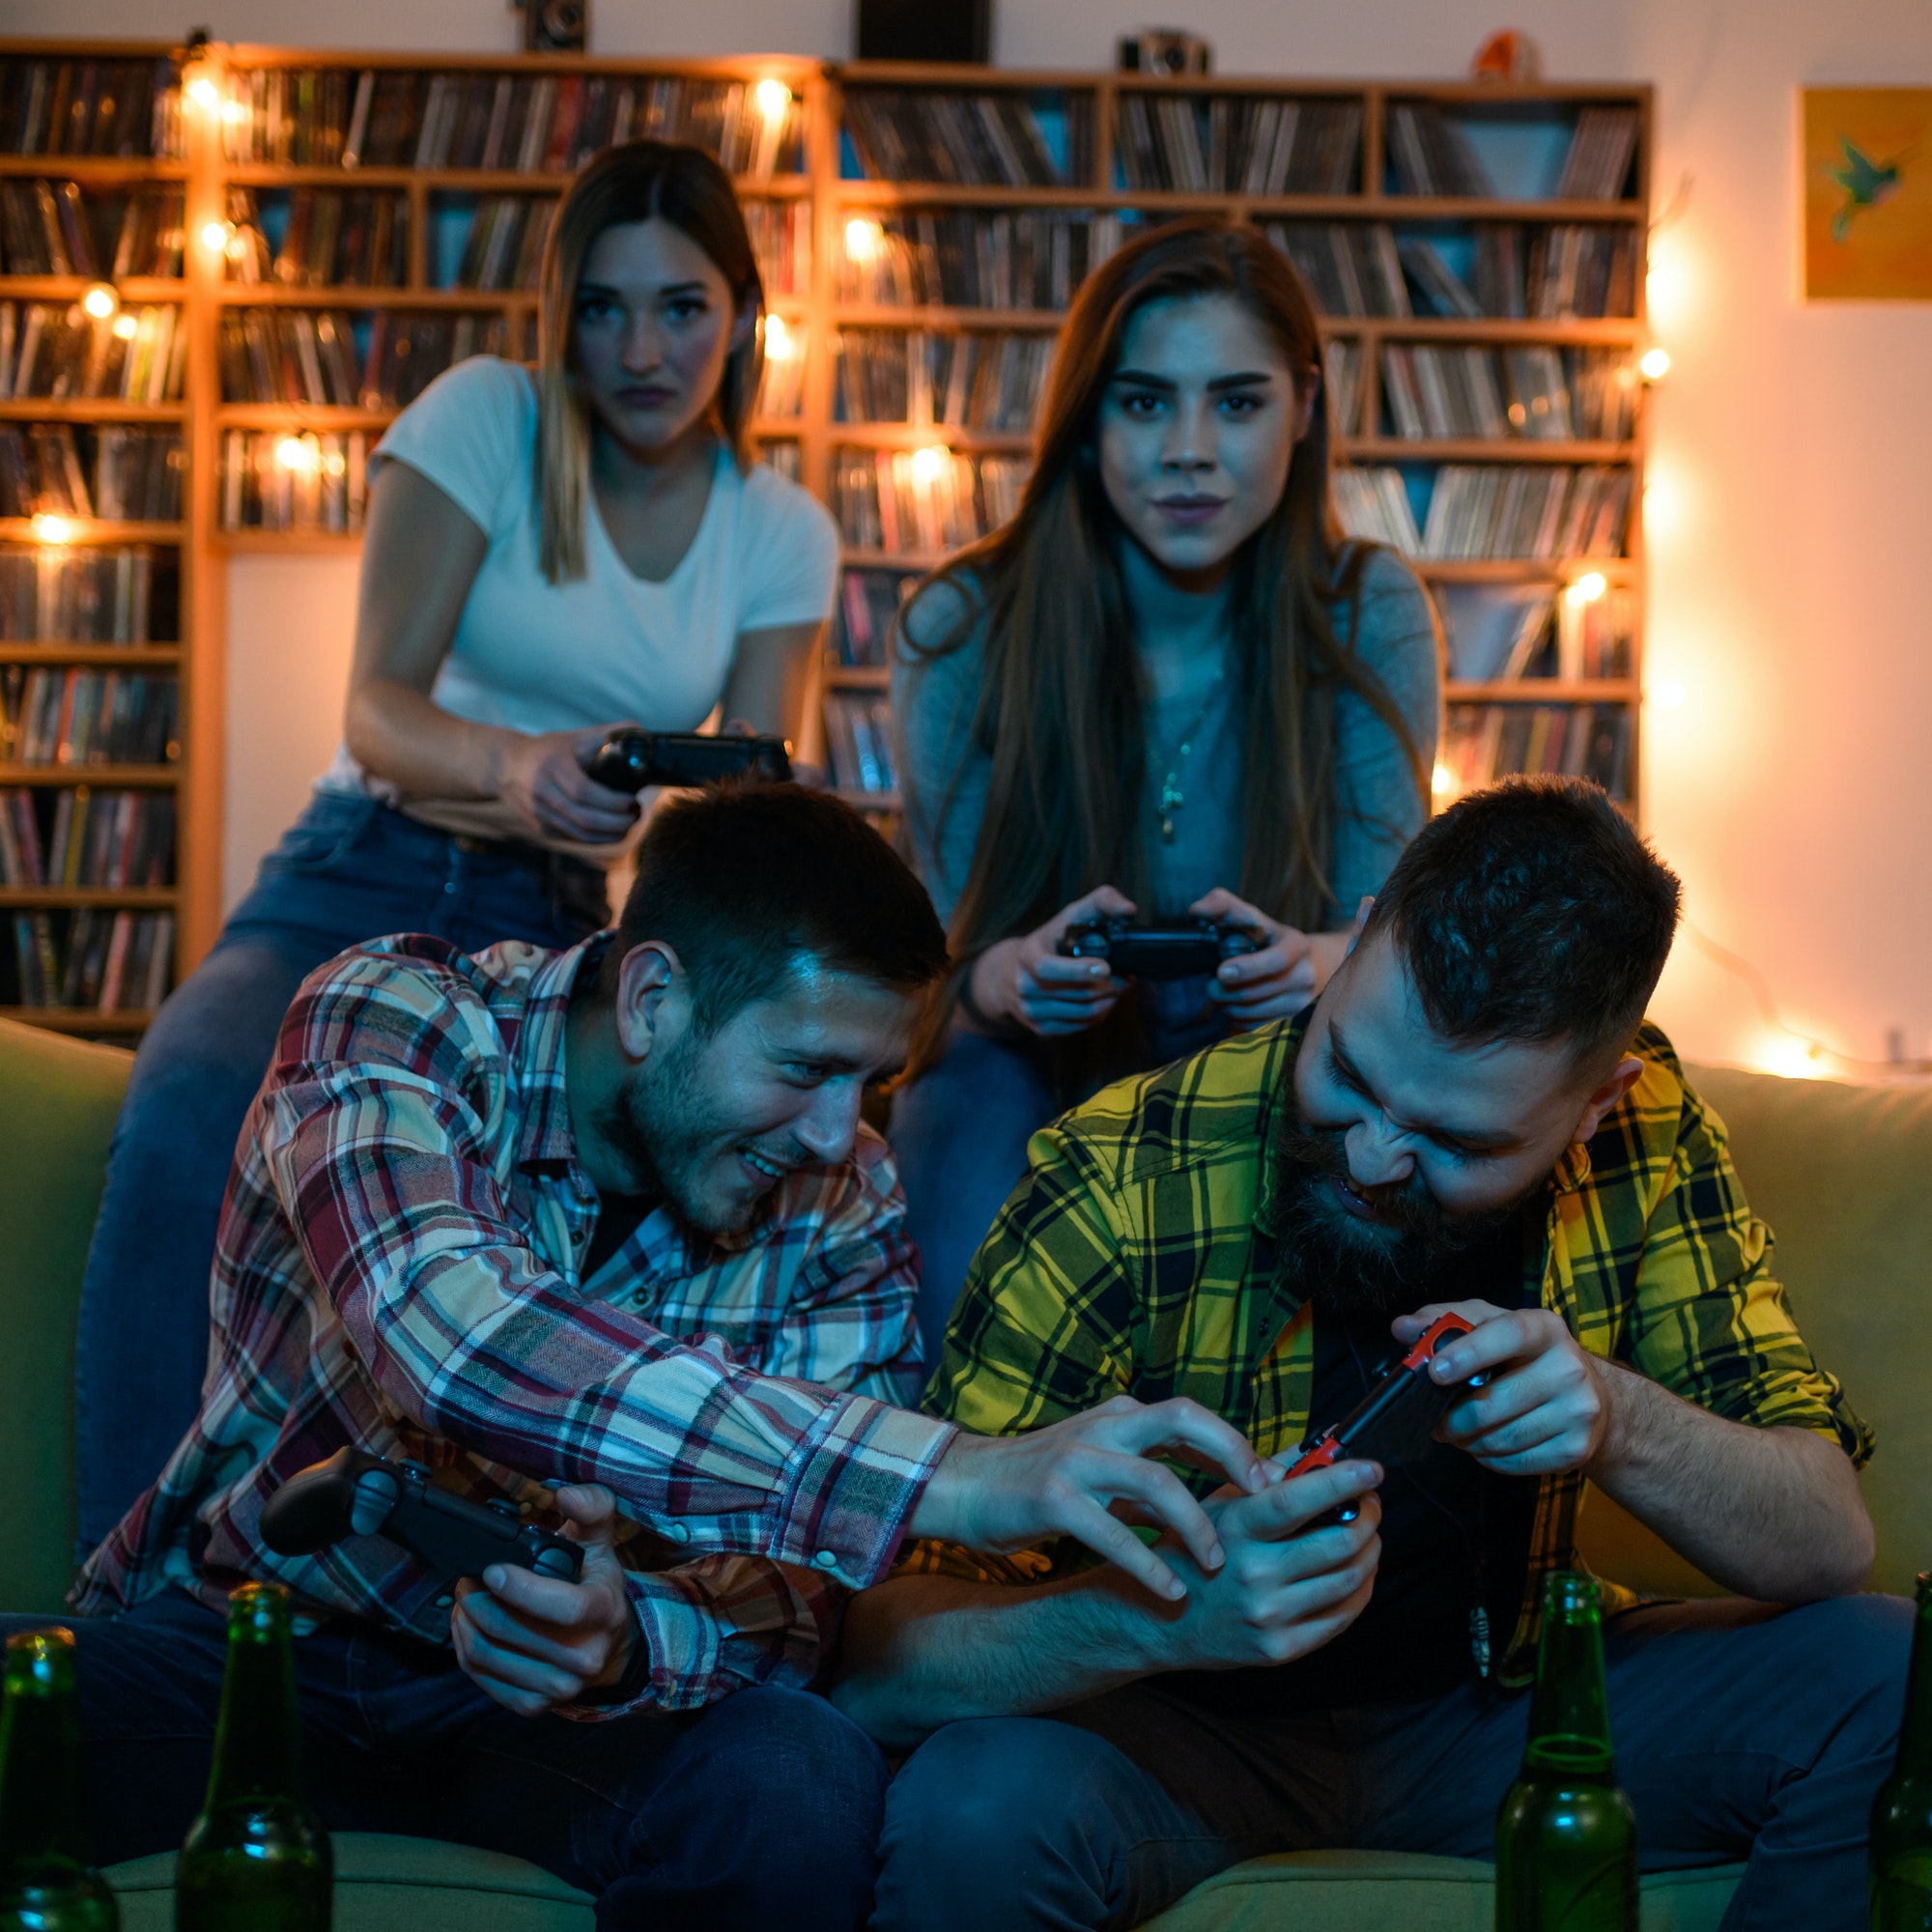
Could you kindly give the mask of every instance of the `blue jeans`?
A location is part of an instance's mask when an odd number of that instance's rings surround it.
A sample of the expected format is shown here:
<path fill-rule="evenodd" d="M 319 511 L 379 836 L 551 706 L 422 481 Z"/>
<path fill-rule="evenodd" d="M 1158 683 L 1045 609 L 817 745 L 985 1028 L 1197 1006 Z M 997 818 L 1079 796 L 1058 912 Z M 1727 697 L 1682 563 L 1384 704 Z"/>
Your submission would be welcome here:
<path fill-rule="evenodd" d="M 1472 1684 L 1428 1703 L 1346 1710 L 1293 1718 L 1233 1717 L 1172 1696 L 1155 1677 L 1041 1718 L 965 1720 L 942 1727 L 907 1761 L 889 1793 L 875 1926 L 879 1932 L 1017 1932 L 1138 1926 L 1212 1874 L 1253 1856 L 1344 1846 L 1491 1860 L 1497 1809 L 1521 1762 L 1529 1698 Z M 1913 1607 L 1897 1598 L 1861 1595 L 1783 1610 L 1734 1601 L 1649 1605 L 1608 1621 L 1605 1648 L 1617 1773 L 1636 1810 L 1644 1870 L 1748 1861 L 1723 1923 L 1726 1932 L 1862 1932 L 1866 1917 L 1866 1828 L 1873 1796 L 1891 1766 L 1903 1697 Z"/>
<path fill-rule="evenodd" d="M 1030 1036 L 990 1037 L 954 1023 L 939 1062 L 894 1097 L 889 1135 L 906 1199 L 906 1229 L 922 1256 L 917 1311 L 925 1362 L 937 1366 L 948 1322 L 972 1260 L 1008 1197 L 1027 1173 L 1027 1144 L 1034 1133 L 1110 1080 L 1153 1068 L 1208 1045 L 1229 1032 L 1223 1014 L 1207 1004 L 1205 980 L 1138 985 L 1134 995 L 1142 1009 L 1132 1053 L 1067 1090 L 1055 1044 Z"/>
<path fill-rule="evenodd" d="M 771 1687 L 748 1689 L 697 1713 L 649 1713 L 593 1723 L 509 1714 L 463 1675 L 450 1651 L 346 1621 L 295 1640 L 307 1796 L 330 1830 L 432 1836 L 520 1856 L 598 1895 L 597 1923 L 608 1932 L 718 1932 L 783 1925 L 797 1932 L 853 1932 L 869 1911 L 888 1771 L 873 1742 L 819 1696 Z M 120 1618 L 74 1622 L 92 1851 L 100 1864 L 178 1848 L 206 1790 L 225 1654 L 225 1619 L 173 1590 Z M 0 1635 L 44 1625 L 45 1619 L 0 1617 Z"/>
<path fill-rule="evenodd" d="M 531 849 L 456 840 L 368 798 L 319 792 L 259 872 L 209 955 L 163 1006 L 140 1047 L 112 1143 L 103 1196 L 83 1283 L 76 1360 L 78 1549 L 91 1551 L 153 1481 L 195 1415 L 207 1355 L 209 1282 L 219 1212 L 242 1123 L 270 1064 L 281 1020 L 299 983 L 314 968 L 352 945 L 401 930 L 440 934 L 468 951 L 511 938 L 562 949 L 599 929 L 608 916 L 601 873 Z"/>

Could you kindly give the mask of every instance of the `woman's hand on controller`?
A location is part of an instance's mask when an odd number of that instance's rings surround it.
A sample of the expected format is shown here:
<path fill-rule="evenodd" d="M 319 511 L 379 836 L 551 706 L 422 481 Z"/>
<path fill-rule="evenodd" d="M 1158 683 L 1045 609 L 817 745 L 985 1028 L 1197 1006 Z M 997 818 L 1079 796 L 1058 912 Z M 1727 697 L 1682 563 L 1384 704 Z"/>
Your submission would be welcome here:
<path fill-rule="evenodd" d="M 1061 956 L 1057 948 L 1068 926 L 1081 921 L 1135 911 L 1133 903 L 1112 886 L 1103 886 L 1069 903 L 1033 933 L 996 943 L 980 955 L 972 967 L 969 993 L 972 1007 L 991 1022 L 1011 1024 L 1045 1037 L 1067 1036 L 1094 1026 L 1107 1015 L 1124 989 L 1124 981 L 1112 975 L 1105 960 Z"/>
<path fill-rule="evenodd" d="M 1315 937 L 1273 919 L 1224 888 L 1216 888 L 1188 908 L 1191 914 L 1248 930 L 1259 941 L 1259 951 L 1224 960 L 1209 986 L 1209 997 L 1225 1008 L 1237 1031 L 1294 1015 L 1312 1001 L 1327 978 Z"/>
<path fill-rule="evenodd" d="M 565 841 L 578 844 L 608 845 L 622 839 L 637 820 L 639 808 L 635 796 L 604 786 L 591 780 L 584 768 L 611 734 L 636 726 L 619 724 L 584 729 L 535 734 L 511 734 L 501 753 L 496 781 L 497 796 L 512 809 L 531 838 L 540 842 Z"/>

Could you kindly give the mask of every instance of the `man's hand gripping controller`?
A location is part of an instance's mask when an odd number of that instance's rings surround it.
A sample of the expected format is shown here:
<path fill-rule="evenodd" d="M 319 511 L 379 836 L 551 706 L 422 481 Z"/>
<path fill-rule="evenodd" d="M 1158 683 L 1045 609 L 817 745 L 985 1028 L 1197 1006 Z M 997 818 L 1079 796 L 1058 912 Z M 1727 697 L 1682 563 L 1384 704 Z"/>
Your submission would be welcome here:
<path fill-rule="evenodd" d="M 429 1470 L 410 1462 L 393 1462 L 346 1446 L 325 1461 L 298 1472 L 267 1499 L 260 1521 L 262 1539 L 271 1550 L 284 1555 L 308 1555 L 354 1535 L 380 1535 L 409 1550 L 431 1573 L 449 1581 L 477 1577 L 493 1563 L 509 1564 L 576 1582 L 581 1573 L 583 1553 L 577 1542 L 525 1522 L 507 1500 L 481 1505 L 432 1484 Z"/>
<path fill-rule="evenodd" d="M 1344 1421 L 1327 1429 L 1305 1447 L 1287 1474 L 1293 1478 L 1348 1459 L 1378 1462 L 1384 1469 L 1424 1443 L 1443 1415 L 1467 1392 L 1482 1386 L 1486 1378 L 1480 1375 L 1460 1383 L 1439 1384 L 1427 1373 L 1432 1356 L 1455 1338 L 1473 1331 L 1473 1324 L 1452 1312 L 1436 1319 L 1400 1361 L 1387 1368 L 1362 1402 Z M 1330 1513 L 1323 1520 L 1353 1521 L 1359 1509 L 1352 1501 Z"/>

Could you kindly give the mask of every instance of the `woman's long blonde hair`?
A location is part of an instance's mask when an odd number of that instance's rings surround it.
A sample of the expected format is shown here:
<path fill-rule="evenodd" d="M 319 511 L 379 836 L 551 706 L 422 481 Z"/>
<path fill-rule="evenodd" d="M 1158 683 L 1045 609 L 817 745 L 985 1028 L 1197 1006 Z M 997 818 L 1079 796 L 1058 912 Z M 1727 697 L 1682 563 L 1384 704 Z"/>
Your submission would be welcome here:
<path fill-rule="evenodd" d="M 584 577 L 591 432 L 590 411 L 577 390 L 575 303 L 585 261 L 595 239 L 610 226 L 663 218 L 694 241 L 718 267 L 731 292 L 737 314 L 762 315 L 763 289 L 754 255 L 730 179 L 712 156 L 690 145 L 641 139 L 608 149 L 580 172 L 561 201 L 544 250 L 540 281 L 537 435 L 533 482 L 541 530 L 540 566 L 550 583 Z M 714 422 L 743 469 L 750 462 L 746 434 L 762 371 L 762 331 L 755 327 L 727 358 L 713 408 Z"/>
<path fill-rule="evenodd" d="M 1105 497 L 1097 458 L 1097 414 L 1132 316 L 1153 300 L 1226 296 L 1237 301 L 1275 337 L 1302 395 L 1321 378 L 1321 343 L 1313 306 L 1293 266 L 1253 228 L 1206 217 L 1170 222 L 1111 257 L 1084 282 L 1064 327 L 1037 440 L 1037 461 L 1013 522 L 951 560 L 927 582 L 952 583 L 962 617 L 923 648 L 900 627 L 912 656 L 939 657 L 983 634 L 985 656 L 971 741 L 992 760 L 983 819 L 951 932 L 956 971 L 915 1045 L 914 1067 L 930 1063 L 964 975 L 988 945 L 1037 928 L 1064 905 L 1105 882 L 1142 898 L 1146 866 L 1136 831 L 1148 753 L 1142 679 L 1119 554 L 1121 522 Z M 1370 705 L 1405 746 L 1425 810 L 1429 795 L 1419 752 L 1395 701 L 1339 635 L 1334 611 L 1355 605 L 1370 546 L 1348 541 L 1331 505 L 1328 411 L 1316 406 L 1272 516 L 1237 554 L 1230 605 L 1246 774 L 1240 895 L 1290 924 L 1315 930 L 1329 903 L 1333 832 L 1333 723 L 1336 695 L 1352 692 Z M 953 790 L 923 798 L 908 785 L 908 810 L 934 844 Z"/>

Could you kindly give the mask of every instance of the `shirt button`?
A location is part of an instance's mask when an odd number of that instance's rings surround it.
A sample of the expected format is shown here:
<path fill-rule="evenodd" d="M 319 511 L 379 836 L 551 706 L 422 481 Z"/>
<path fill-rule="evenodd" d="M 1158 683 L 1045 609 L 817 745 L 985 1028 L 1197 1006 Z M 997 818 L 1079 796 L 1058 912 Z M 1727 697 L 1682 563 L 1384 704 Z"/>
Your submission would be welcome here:
<path fill-rule="evenodd" d="M 828 1571 L 836 1568 L 838 1560 L 837 1553 L 825 1548 L 814 1554 L 811 1560 L 813 1567 Z"/>
<path fill-rule="evenodd" d="M 690 1542 L 692 1533 L 688 1526 L 681 1521 L 674 1521 L 667 1526 L 665 1533 L 668 1540 L 680 1546 Z"/>

